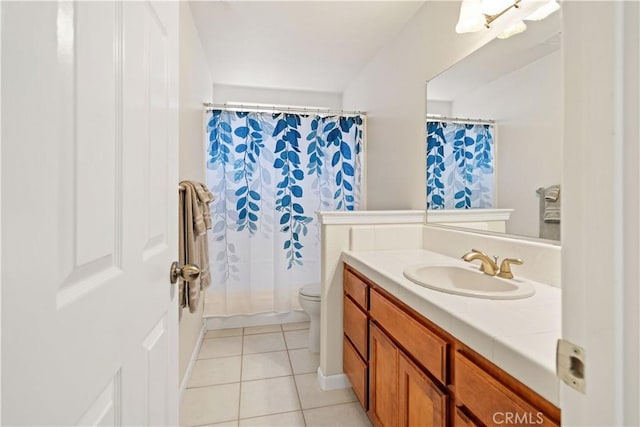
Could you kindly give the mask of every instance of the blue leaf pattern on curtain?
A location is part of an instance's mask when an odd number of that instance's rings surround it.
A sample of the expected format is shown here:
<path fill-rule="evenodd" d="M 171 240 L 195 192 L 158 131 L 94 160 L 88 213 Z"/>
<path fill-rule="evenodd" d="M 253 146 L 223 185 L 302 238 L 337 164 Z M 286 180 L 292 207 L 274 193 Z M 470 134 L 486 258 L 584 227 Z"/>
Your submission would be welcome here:
<path fill-rule="evenodd" d="M 493 130 L 491 125 L 485 124 L 464 124 L 445 122 L 427 121 L 427 209 L 455 209 L 488 208 L 494 207 L 494 181 Z"/>
<path fill-rule="evenodd" d="M 211 206 L 214 231 L 210 234 L 211 262 L 214 281 L 213 287 L 238 286 L 250 281 L 252 287 L 263 286 L 253 283 L 250 272 L 257 259 L 272 277 L 262 274 L 257 279 L 276 283 L 285 282 L 291 287 L 320 281 L 319 250 L 320 229 L 314 212 L 321 210 L 358 210 L 360 202 L 363 132 L 363 121 L 361 117 L 321 116 L 282 113 L 278 114 L 213 110 L 207 114 L 208 151 L 207 184 L 216 198 Z M 293 277 L 287 271 L 298 271 Z"/>

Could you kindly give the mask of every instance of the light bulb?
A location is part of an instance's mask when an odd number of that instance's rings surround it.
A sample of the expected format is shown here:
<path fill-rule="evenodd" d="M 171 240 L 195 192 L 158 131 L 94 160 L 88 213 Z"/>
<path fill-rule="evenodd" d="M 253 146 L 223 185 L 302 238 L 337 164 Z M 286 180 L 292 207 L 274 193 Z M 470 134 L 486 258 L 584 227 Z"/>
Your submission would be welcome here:
<path fill-rule="evenodd" d="M 463 0 L 461 6 L 460 11 L 459 20 L 456 26 L 456 32 L 460 34 L 462 33 L 475 32 L 482 30 L 486 23 L 484 16 L 481 11 L 481 0 Z"/>
<path fill-rule="evenodd" d="M 506 39 L 514 35 L 524 32 L 527 28 L 526 24 L 522 21 L 520 21 L 515 24 L 506 29 L 506 30 L 497 36 L 498 39 Z"/>

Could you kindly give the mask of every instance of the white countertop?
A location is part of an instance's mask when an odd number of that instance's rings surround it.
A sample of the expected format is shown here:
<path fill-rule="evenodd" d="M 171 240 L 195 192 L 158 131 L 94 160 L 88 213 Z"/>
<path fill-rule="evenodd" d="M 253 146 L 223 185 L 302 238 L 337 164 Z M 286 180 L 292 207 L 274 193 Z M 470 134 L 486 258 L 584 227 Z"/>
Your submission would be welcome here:
<path fill-rule="evenodd" d="M 356 269 L 382 288 L 398 298 L 446 331 L 554 404 L 559 407 L 559 381 L 555 373 L 556 342 L 561 337 L 561 289 L 532 281 L 537 293 L 531 297 L 515 300 L 492 300 L 454 295 L 423 287 L 410 281 L 403 276 L 403 269 L 410 265 L 420 263 L 458 263 L 468 265 L 464 261 L 423 249 L 375 251 L 344 251 L 341 259 Z"/>

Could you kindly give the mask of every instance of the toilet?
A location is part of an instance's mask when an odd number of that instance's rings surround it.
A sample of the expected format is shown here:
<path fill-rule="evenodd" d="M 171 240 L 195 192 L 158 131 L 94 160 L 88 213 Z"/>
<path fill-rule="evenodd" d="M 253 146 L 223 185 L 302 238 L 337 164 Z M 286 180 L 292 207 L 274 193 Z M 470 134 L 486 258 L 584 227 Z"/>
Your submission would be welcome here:
<path fill-rule="evenodd" d="M 310 321 L 308 344 L 309 351 L 317 354 L 320 350 L 320 312 L 321 308 L 320 285 L 318 284 L 312 284 L 301 287 L 298 293 L 299 302 L 304 311 L 309 315 Z"/>

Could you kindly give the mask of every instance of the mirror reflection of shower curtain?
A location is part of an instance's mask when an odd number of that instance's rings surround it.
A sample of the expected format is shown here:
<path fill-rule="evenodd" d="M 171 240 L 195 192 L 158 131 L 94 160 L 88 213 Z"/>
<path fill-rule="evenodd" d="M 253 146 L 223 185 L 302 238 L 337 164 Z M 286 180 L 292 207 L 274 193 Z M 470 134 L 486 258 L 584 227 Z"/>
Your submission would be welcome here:
<path fill-rule="evenodd" d="M 434 121 L 429 120 L 427 124 L 427 209 L 454 209 L 493 208 L 495 204 L 494 163 L 494 148 L 493 125 L 487 124 L 476 124 Z"/>
<path fill-rule="evenodd" d="M 206 308 L 207 314 L 224 315 L 287 312 L 299 308 L 297 294 L 299 287 L 320 281 L 320 228 L 315 213 L 319 210 L 358 210 L 360 202 L 363 120 L 359 115 L 348 117 L 225 111 L 215 110 L 207 113 L 207 134 L 209 138 L 207 154 L 207 184 L 216 199 L 212 204 L 213 231 L 210 235 L 210 254 L 212 283 L 207 292 Z"/>

